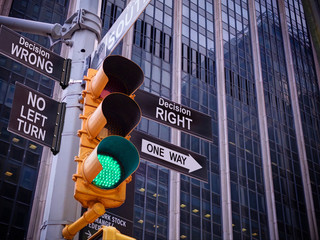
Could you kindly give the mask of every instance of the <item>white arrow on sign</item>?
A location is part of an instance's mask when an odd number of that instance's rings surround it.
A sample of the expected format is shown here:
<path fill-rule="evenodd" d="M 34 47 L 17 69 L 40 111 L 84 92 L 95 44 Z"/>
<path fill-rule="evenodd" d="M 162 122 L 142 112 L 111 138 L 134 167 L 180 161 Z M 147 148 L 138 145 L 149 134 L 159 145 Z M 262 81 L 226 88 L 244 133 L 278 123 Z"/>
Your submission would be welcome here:
<path fill-rule="evenodd" d="M 141 151 L 144 153 L 158 158 L 171 163 L 189 170 L 189 173 L 193 172 L 202 168 L 202 167 L 190 154 L 188 155 L 183 154 L 173 150 L 160 145 L 144 139 L 142 139 Z"/>

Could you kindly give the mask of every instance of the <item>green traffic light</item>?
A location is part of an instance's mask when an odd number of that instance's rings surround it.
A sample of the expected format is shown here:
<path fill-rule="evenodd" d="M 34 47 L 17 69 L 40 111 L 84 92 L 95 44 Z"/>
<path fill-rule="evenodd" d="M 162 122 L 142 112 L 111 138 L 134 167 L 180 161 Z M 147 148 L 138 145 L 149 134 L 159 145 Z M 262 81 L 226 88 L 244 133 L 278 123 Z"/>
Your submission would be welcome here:
<path fill-rule="evenodd" d="M 103 168 L 97 176 L 93 179 L 92 184 L 93 184 L 98 187 L 104 189 L 110 189 L 116 186 L 120 180 L 121 178 L 122 172 L 122 168 L 118 161 L 113 158 L 113 157 L 106 155 L 102 154 L 98 154 L 98 159 L 100 162 Z"/>
<path fill-rule="evenodd" d="M 93 151 L 84 162 L 83 172 L 86 178 L 90 183 L 98 188 L 106 190 L 113 189 L 117 187 L 131 175 L 137 168 L 139 164 L 139 155 L 137 150 L 131 142 L 125 138 L 117 135 L 111 135 L 101 140 L 101 141 L 94 151 Z"/>

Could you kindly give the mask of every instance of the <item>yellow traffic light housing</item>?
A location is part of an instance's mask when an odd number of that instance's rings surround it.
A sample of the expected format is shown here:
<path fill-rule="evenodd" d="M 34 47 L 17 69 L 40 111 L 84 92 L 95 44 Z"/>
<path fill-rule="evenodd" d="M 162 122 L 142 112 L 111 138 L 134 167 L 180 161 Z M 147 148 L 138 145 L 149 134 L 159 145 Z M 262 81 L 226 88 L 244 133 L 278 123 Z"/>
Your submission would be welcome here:
<path fill-rule="evenodd" d="M 98 70 L 89 69 L 87 76 L 83 77 L 86 82 L 86 89 L 82 92 L 83 102 L 83 113 L 80 117 L 82 120 L 82 128 L 78 132 L 80 139 L 79 155 L 74 160 L 78 162 L 77 173 L 72 176 L 75 183 L 75 188 L 74 197 L 81 203 L 84 208 L 88 208 L 90 213 L 90 218 L 83 216 L 76 222 L 65 227 L 63 231 L 63 236 L 69 240 L 83 227 L 101 215 L 101 205 L 105 208 L 113 208 L 118 207 L 124 203 L 126 196 L 126 183 L 131 182 L 131 175 L 137 168 L 139 164 L 139 155 L 137 150 L 133 144 L 129 141 L 131 131 L 139 124 L 141 117 L 141 109 L 135 101 L 133 93 L 138 89 L 144 80 L 144 76 L 143 72 L 139 66 L 133 62 L 121 56 L 108 56 Z"/>
<path fill-rule="evenodd" d="M 83 92 L 84 104 L 82 129 L 79 131 L 80 141 L 79 157 L 75 158 L 78 163 L 78 172 L 73 176 L 76 182 L 75 193 L 75 197 L 85 208 L 90 207 L 91 203 L 99 201 L 107 208 L 112 208 L 120 206 L 124 202 L 125 198 L 126 183 L 131 180 L 130 175 L 135 171 L 139 164 L 139 157 L 138 152 L 132 143 L 127 140 L 130 133 L 140 122 L 141 115 L 141 111 L 132 94 L 137 90 L 142 83 L 144 78 L 144 74 L 140 67 L 131 61 L 121 56 L 111 56 L 106 59 L 101 67 L 98 71 L 89 69 L 86 79 L 86 88 Z M 110 176 L 114 182 L 103 186 L 97 183 L 103 181 L 102 176 Z M 117 175 L 110 175 L 113 171 L 118 169 L 118 181 L 114 179 Z M 102 175 L 108 173 L 108 175 Z"/>
<path fill-rule="evenodd" d="M 120 233 L 115 227 L 107 226 L 102 226 L 95 234 L 91 236 L 88 240 L 135 240 L 135 238 L 130 237 L 126 235 Z"/>

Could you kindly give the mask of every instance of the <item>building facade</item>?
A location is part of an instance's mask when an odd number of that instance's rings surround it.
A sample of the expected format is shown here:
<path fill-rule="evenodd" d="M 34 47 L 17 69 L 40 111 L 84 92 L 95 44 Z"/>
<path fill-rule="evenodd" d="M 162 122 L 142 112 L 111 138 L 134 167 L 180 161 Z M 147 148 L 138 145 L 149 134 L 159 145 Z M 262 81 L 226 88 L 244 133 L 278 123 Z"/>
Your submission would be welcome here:
<path fill-rule="evenodd" d="M 0 172 L 0 232 L 0 239 L 23 239 L 27 236 L 27 232 L 33 203 L 36 185 L 39 172 L 40 162 L 43 151 L 43 147 L 40 145 L 9 132 L 7 131 L 8 124 L 15 86 L 15 82 L 19 82 L 29 86 L 38 91 L 52 97 L 55 83 L 50 79 L 20 64 L 1 55 L 0 58 L 0 69 L 1 73 L 0 82 Z M 63 24 L 64 20 L 66 19 L 69 1 L 60 0 L 54 1 L 45 1 L 14 0 L 10 1 L 0 1 L 1 11 L 1 15 L 8 15 L 13 17 L 45 22 Z M 22 33 L 28 38 L 46 47 L 50 47 L 49 39 L 46 37 Z M 60 50 L 58 47 L 54 49 L 58 54 Z"/>
<path fill-rule="evenodd" d="M 207 157 L 208 182 L 202 182 L 146 161 L 142 159 L 135 178 L 133 237 L 143 240 L 156 239 L 204 239 L 318 239 L 320 226 L 320 70 L 314 54 L 312 42 L 305 19 L 301 0 L 153 0 L 113 54 L 122 54 L 140 65 L 145 74 L 145 79 L 141 89 L 174 101 L 211 116 L 213 141 L 209 142 L 149 120 L 142 118 L 138 130 L 201 154 Z M 28 227 L 42 151 L 42 147 L 6 131 L 14 90 L 14 82 L 19 81 L 52 97 L 54 82 L 1 55 L 0 102 L 0 158 L 0 239 L 24 239 Z M 67 13 L 68 1 L 13 1 L 10 10 L 10 16 L 50 22 L 63 23 Z M 126 6 L 126 0 L 103 0 L 101 4 L 102 34 L 106 33 Z M 47 38 L 26 35 L 48 47 Z"/>

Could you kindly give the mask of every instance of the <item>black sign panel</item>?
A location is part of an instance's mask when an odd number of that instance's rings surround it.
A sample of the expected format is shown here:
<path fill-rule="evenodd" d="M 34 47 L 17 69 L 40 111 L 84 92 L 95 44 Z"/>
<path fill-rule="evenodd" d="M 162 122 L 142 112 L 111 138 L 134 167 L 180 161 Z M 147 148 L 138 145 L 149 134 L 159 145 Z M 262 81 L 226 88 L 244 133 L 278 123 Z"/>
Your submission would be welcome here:
<path fill-rule="evenodd" d="M 132 181 L 126 185 L 126 200 L 124 204 L 117 208 L 107 209 L 106 213 L 97 219 L 92 223 L 89 224 L 81 230 L 79 236 L 79 240 L 86 240 L 90 237 L 101 228 L 102 225 L 107 226 L 112 226 L 116 228 L 123 234 L 130 236 L 132 236 L 133 232 L 133 219 L 134 197 L 134 186 L 135 176 L 133 173 L 132 177 Z M 83 213 L 87 210 L 83 209 Z"/>
<path fill-rule="evenodd" d="M 196 153 L 169 143 L 158 139 L 138 131 L 134 130 L 131 134 L 130 140 L 134 143 L 140 154 L 141 158 L 154 163 L 161 165 L 165 167 L 179 172 L 202 181 L 206 182 L 208 181 L 207 172 L 207 160 L 205 156 L 200 155 Z"/>
<path fill-rule="evenodd" d="M 56 54 L 42 46 L 4 26 L 0 26 L 0 52 L 6 56 L 50 78 L 57 81 L 64 81 L 64 78 L 69 78 L 66 75 L 67 71 L 66 67 L 66 59 Z"/>
<path fill-rule="evenodd" d="M 210 116 L 169 100 L 152 94 L 142 90 L 138 90 L 135 94 L 136 94 L 135 100 L 139 105 L 141 109 L 143 116 L 150 119 L 164 124 L 170 127 L 174 127 L 187 133 L 202 138 L 206 140 L 212 141 L 212 133 L 211 118 Z"/>
<path fill-rule="evenodd" d="M 9 121 L 8 130 L 14 133 L 45 146 L 51 147 L 53 142 L 54 137 L 54 133 L 56 125 L 58 108 L 60 103 L 20 83 L 16 82 L 13 102 Z"/>

